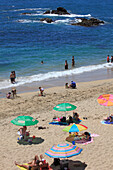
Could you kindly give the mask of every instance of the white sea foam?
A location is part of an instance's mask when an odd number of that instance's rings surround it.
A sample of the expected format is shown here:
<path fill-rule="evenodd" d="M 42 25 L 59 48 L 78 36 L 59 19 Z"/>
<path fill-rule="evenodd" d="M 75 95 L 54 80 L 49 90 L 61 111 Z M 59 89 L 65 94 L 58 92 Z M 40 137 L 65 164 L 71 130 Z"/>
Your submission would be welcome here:
<path fill-rule="evenodd" d="M 37 81 L 49 80 L 49 79 L 62 77 L 74 75 L 81 74 L 85 72 L 89 72 L 97 70 L 106 68 L 110 68 L 113 67 L 113 64 L 109 63 L 104 63 L 106 64 L 93 65 L 81 67 L 69 70 L 63 71 L 55 71 L 42 74 L 40 74 L 29 76 L 24 77 L 24 80 L 23 77 L 18 77 L 16 81 L 18 82 L 15 84 L 11 84 L 9 80 L 4 80 L 0 82 L 0 89 L 4 89 L 18 86 L 23 85 L 27 83 L 31 83 Z"/>
<path fill-rule="evenodd" d="M 43 14 L 45 16 L 53 16 L 66 17 L 72 18 L 77 17 L 91 17 L 91 14 L 81 15 L 76 14 L 64 15 L 52 14 Z M 42 14 L 38 14 L 41 15 L 42 15 Z"/>
<path fill-rule="evenodd" d="M 34 11 L 41 10 L 39 11 L 44 10 L 42 11 L 47 10 L 49 9 L 47 8 L 24 8 L 22 9 L 15 9 L 12 11 L 16 11 L 14 12 L 19 11 L 27 11 L 25 10 L 29 11 L 33 11 L 34 9 Z"/>
<path fill-rule="evenodd" d="M 55 23 L 69 23 L 70 20 L 68 19 L 64 19 L 66 20 L 56 20 Z"/>
<path fill-rule="evenodd" d="M 36 20 L 23 19 L 19 19 L 21 20 L 17 20 L 16 22 L 25 23 L 29 23 L 40 22 Z"/>

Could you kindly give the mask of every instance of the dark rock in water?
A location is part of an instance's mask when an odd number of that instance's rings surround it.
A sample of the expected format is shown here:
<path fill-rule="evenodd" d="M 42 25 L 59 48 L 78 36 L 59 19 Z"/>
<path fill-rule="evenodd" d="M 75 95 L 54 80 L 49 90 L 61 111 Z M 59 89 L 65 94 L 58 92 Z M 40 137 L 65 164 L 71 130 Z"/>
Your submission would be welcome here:
<path fill-rule="evenodd" d="M 88 27 L 94 26 L 98 26 L 100 24 L 104 24 L 104 21 L 99 20 L 95 18 L 85 19 L 87 18 L 78 18 L 81 19 L 81 22 L 77 23 L 73 23 L 70 25 L 76 25 Z"/>
<path fill-rule="evenodd" d="M 70 15 L 70 13 L 68 13 L 66 9 L 62 7 L 58 7 L 57 10 L 51 10 L 53 11 L 48 10 L 45 12 L 43 13 L 46 14 L 52 14 L 65 15 L 67 14 Z"/>
<path fill-rule="evenodd" d="M 21 14 L 23 15 L 32 14 L 30 13 L 25 12 L 23 13 Z"/>
<path fill-rule="evenodd" d="M 42 21 L 46 21 L 48 23 L 55 22 L 50 18 L 43 18 L 39 20 Z"/>
<path fill-rule="evenodd" d="M 50 14 L 51 12 L 52 11 L 48 10 L 47 11 L 42 14 Z"/>

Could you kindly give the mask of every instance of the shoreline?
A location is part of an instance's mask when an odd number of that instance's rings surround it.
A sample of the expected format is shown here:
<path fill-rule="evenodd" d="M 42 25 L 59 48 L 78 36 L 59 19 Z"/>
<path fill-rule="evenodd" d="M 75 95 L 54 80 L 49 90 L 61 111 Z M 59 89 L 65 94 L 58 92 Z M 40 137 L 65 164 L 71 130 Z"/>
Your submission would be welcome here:
<path fill-rule="evenodd" d="M 58 86 L 58 87 L 61 86 L 65 86 L 65 84 L 67 81 L 69 85 L 72 79 L 74 81 L 78 84 L 79 83 L 85 82 L 89 82 L 99 80 L 105 80 L 109 79 L 108 80 L 113 78 L 113 69 L 111 68 L 105 68 L 107 69 L 102 69 L 90 72 L 86 72 L 81 74 L 76 75 L 68 76 L 57 78 L 50 79 L 43 81 L 37 82 L 27 83 L 23 85 L 17 86 L 18 87 L 13 86 L 11 87 L 15 87 L 17 90 L 17 94 L 33 92 L 35 92 L 39 91 L 38 87 L 40 87 L 40 86 L 44 88 L 45 89 L 46 89 Z M 10 92 L 12 88 L 5 88 L 7 89 L 2 89 L 0 92 L 0 98 L 5 98 L 6 96 L 6 94 L 9 90 Z"/>

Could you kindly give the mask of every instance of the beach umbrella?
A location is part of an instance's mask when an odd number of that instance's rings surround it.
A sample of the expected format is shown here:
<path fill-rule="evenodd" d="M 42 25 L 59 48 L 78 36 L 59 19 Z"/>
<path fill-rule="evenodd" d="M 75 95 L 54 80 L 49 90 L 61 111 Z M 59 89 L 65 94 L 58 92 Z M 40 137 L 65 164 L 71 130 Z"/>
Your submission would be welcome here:
<path fill-rule="evenodd" d="M 97 100 L 100 105 L 109 106 L 113 106 L 113 95 L 111 94 L 102 94 L 104 95 L 100 95 Z M 110 114 L 110 109 L 109 112 Z"/>
<path fill-rule="evenodd" d="M 11 119 L 11 123 L 15 124 L 13 125 L 22 126 L 31 126 L 37 124 L 39 121 L 30 116 L 28 116 L 22 115 L 24 116 L 19 116 L 12 120 Z"/>
<path fill-rule="evenodd" d="M 63 144 L 54 145 L 50 150 L 49 148 L 48 152 L 47 150 L 45 154 L 49 156 L 49 157 L 56 158 L 66 158 L 71 157 L 77 155 L 81 153 L 82 149 L 74 145 L 65 143 Z"/>
<path fill-rule="evenodd" d="M 64 128 L 63 131 L 70 132 L 77 132 L 82 131 L 87 129 L 88 127 L 85 126 L 81 124 L 73 124 L 71 125 L 70 125 Z"/>
<path fill-rule="evenodd" d="M 69 103 L 61 103 L 57 105 L 56 105 L 53 109 L 57 111 L 65 111 L 63 112 L 74 110 L 77 108 L 76 106 Z"/>
<path fill-rule="evenodd" d="M 111 94 L 102 94 L 104 95 L 100 95 L 97 100 L 100 105 L 109 106 L 113 106 L 113 95 Z"/>
<path fill-rule="evenodd" d="M 77 107 L 76 106 L 69 103 L 61 103 L 57 105 L 53 108 L 53 109 L 57 111 L 62 111 L 66 113 L 66 111 L 71 111 L 76 109 Z"/>

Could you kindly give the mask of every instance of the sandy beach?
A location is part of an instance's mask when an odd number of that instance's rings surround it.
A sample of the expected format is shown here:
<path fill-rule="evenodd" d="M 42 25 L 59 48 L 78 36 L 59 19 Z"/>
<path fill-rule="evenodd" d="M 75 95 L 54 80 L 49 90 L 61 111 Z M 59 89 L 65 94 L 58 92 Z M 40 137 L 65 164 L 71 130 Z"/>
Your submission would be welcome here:
<path fill-rule="evenodd" d="M 0 129 L 1 133 L 0 150 L 1 151 L 0 158 L 0 169 L 16 170 L 20 169 L 13 163 L 16 161 L 19 163 L 25 163 L 31 160 L 36 154 L 38 155 L 43 154 L 44 157 L 49 163 L 51 166 L 53 159 L 45 155 L 44 153 L 55 144 L 66 143 L 65 139 L 68 135 L 68 133 L 63 131 L 64 126 L 60 126 L 50 125 L 49 124 L 54 116 L 61 116 L 65 113 L 53 111 L 53 107 L 56 105 L 63 102 L 68 102 L 77 106 L 76 112 L 78 112 L 81 119 L 83 119 L 82 123 L 88 127 L 88 132 L 100 135 L 94 138 L 94 142 L 86 145 L 79 144 L 75 144 L 84 150 L 78 156 L 74 156 L 67 159 L 74 161 L 78 160 L 87 164 L 86 170 L 105 170 L 112 169 L 113 165 L 113 160 L 112 162 L 113 155 L 112 151 L 113 143 L 113 134 L 112 136 L 113 129 L 113 125 L 104 125 L 99 122 L 109 114 L 109 108 L 98 104 L 97 99 L 101 94 L 113 94 L 113 79 L 108 79 L 106 80 L 101 80 L 93 81 L 89 82 L 77 83 L 77 89 L 66 89 L 63 87 L 57 87 L 49 88 L 45 89 L 44 96 L 38 96 L 38 92 L 33 92 L 18 94 L 18 97 L 14 99 L 5 99 L 7 98 L 0 99 Z M 34 135 L 39 138 L 41 138 L 41 142 L 37 144 L 25 145 L 17 143 L 17 139 L 18 137 L 17 132 L 19 127 L 14 125 L 9 121 L 20 115 L 29 115 L 39 120 L 38 124 L 34 126 L 29 126 L 30 134 L 31 138 Z M 38 130 L 38 126 L 47 127 L 44 129 Z M 80 169 L 80 167 L 75 167 L 70 169 L 72 170 Z M 72 116 L 73 111 L 71 111 L 66 114 Z M 113 107 L 110 107 L 110 113 L 113 113 Z M 84 120 L 83 117 L 87 117 L 87 120 Z M 53 169 L 57 169 L 57 167 Z"/>

